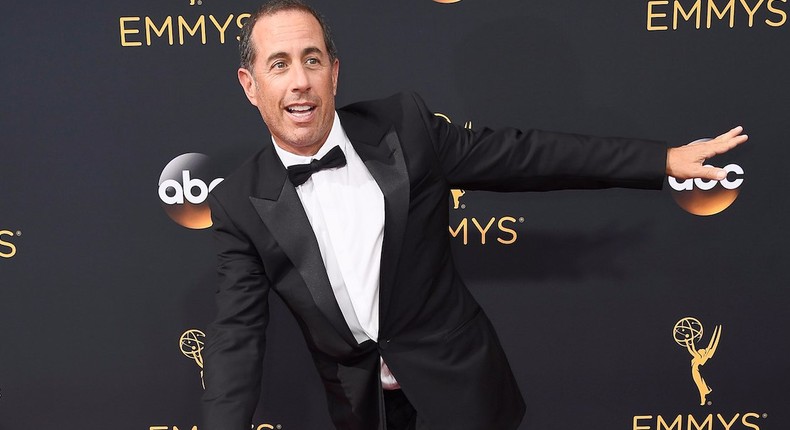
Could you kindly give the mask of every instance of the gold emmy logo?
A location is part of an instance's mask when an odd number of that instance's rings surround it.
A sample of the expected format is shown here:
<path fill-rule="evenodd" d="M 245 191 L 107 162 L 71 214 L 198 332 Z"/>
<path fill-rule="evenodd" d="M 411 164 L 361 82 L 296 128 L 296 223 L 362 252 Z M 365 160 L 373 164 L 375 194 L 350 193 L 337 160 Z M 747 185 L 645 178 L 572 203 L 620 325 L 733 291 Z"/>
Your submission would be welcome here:
<path fill-rule="evenodd" d="M 226 41 L 239 40 L 237 34 L 251 14 L 246 12 L 238 13 L 219 12 L 207 13 L 200 13 L 205 0 L 189 0 L 183 3 L 179 1 L 179 5 L 188 5 L 189 12 L 182 14 L 167 14 L 161 10 L 152 15 L 135 15 L 118 17 L 118 35 L 121 47 L 148 47 L 156 45 L 182 46 L 189 44 L 194 46 L 203 45 L 209 45 L 217 43 L 224 45 Z"/>
<path fill-rule="evenodd" d="M 453 201 L 453 209 L 465 208 L 465 205 L 461 204 L 460 202 L 460 198 L 465 194 L 465 190 L 461 189 L 451 189 L 451 194 Z"/>
<path fill-rule="evenodd" d="M 692 378 L 699 392 L 700 398 L 700 405 L 706 405 L 707 395 L 713 391 L 701 375 L 700 368 L 705 365 L 710 358 L 712 358 L 718 346 L 721 335 L 721 325 L 717 325 L 706 348 L 697 348 L 697 342 L 701 341 L 703 336 L 703 327 L 698 319 L 691 317 L 685 317 L 678 321 L 673 328 L 673 336 L 676 343 L 686 349 L 692 357 L 691 362 L 691 370 Z"/>
<path fill-rule="evenodd" d="M 667 31 L 671 28 L 674 32 L 680 28 L 694 28 L 698 31 L 703 27 L 710 30 L 712 26 L 736 28 L 736 15 L 738 15 L 738 27 L 742 27 L 746 23 L 750 29 L 757 25 L 766 25 L 770 27 L 781 27 L 787 23 L 787 12 L 774 3 L 787 3 L 787 0 L 763 0 L 755 1 L 753 7 L 747 0 L 741 0 L 739 4 L 733 0 L 723 1 L 709 0 L 705 2 L 697 0 L 691 5 L 680 0 L 648 0 L 647 5 L 647 31 Z M 742 21 L 741 17 L 749 17 Z M 762 5 L 766 6 L 761 10 Z"/>
<path fill-rule="evenodd" d="M 205 334 L 201 331 L 197 329 L 191 329 L 184 332 L 179 339 L 179 344 L 181 352 L 188 358 L 193 359 L 200 369 L 201 385 L 205 390 L 205 384 L 203 378 L 203 363 L 202 352 L 204 345 Z"/>

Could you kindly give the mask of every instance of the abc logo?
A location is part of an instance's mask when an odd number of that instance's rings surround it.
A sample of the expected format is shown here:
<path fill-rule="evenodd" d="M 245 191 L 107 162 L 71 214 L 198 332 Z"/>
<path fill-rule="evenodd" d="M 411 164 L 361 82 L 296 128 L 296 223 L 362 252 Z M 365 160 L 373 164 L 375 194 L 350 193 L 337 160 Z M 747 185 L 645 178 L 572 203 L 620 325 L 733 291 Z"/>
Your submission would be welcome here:
<path fill-rule="evenodd" d="M 719 213 L 728 208 L 738 197 L 739 189 L 743 183 L 744 170 L 738 164 L 729 164 L 723 168 L 727 173 L 727 178 L 721 181 L 698 179 L 690 179 L 679 181 L 673 177 L 668 177 L 669 184 L 673 191 L 672 195 L 678 205 L 688 212 L 700 216 L 707 216 Z"/>
<path fill-rule="evenodd" d="M 212 225 L 210 210 L 206 200 L 210 192 L 224 179 L 218 176 L 208 156 L 198 153 L 187 153 L 179 156 L 170 161 L 161 173 L 159 180 L 158 195 L 168 216 L 178 224 L 191 229 L 205 229 Z"/>

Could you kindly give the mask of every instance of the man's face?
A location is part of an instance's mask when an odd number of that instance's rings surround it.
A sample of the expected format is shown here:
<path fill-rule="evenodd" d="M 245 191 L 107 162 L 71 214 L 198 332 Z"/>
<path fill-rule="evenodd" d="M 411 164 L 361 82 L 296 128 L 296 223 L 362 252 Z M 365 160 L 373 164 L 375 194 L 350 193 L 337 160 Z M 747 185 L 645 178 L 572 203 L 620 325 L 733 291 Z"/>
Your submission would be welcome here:
<path fill-rule="evenodd" d="M 252 31 L 252 38 L 255 51 L 255 60 L 251 71 L 241 68 L 238 72 L 239 80 L 250 102 L 259 109 L 263 119 L 278 146 L 290 152 L 302 155 L 314 155 L 327 139 L 333 123 L 339 63 L 337 59 L 330 61 L 320 25 L 310 13 L 296 10 L 287 10 L 259 18 Z"/>

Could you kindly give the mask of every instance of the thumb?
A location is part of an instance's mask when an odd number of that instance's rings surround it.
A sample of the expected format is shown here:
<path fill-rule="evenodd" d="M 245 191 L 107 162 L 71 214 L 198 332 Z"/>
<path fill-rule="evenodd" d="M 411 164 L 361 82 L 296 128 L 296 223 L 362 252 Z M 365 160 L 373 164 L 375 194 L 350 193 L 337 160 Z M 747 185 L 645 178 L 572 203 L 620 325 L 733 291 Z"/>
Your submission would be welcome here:
<path fill-rule="evenodd" d="M 699 172 L 698 177 L 704 179 L 712 180 L 716 180 L 720 181 L 725 179 L 728 173 L 723 169 L 708 165 L 704 165 Z"/>

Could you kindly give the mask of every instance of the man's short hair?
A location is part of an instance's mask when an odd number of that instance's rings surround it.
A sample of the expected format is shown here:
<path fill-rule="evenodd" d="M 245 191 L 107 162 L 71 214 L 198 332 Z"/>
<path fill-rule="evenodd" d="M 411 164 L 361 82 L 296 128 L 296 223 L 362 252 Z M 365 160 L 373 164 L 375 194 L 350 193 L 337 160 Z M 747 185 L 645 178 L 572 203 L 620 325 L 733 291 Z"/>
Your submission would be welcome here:
<path fill-rule="evenodd" d="M 256 50 L 252 40 L 252 31 L 258 19 L 264 16 L 273 15 L 279 12 L 293 10 L 306 12 L 316 18 L 321 27 L 328 55 L 332 63 L 337 57 L 337 50 L 331 35 L 329 27 L 321 14 L 309 5 L 300 0 L 270 0 L 259 7 L 248 19 L 241 30 L 239 46 L 240 58 L 240 67 L 251 71 L 255 60 Z"/>

